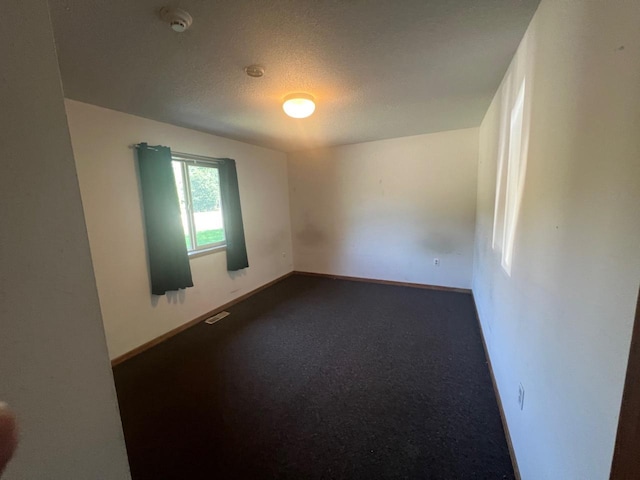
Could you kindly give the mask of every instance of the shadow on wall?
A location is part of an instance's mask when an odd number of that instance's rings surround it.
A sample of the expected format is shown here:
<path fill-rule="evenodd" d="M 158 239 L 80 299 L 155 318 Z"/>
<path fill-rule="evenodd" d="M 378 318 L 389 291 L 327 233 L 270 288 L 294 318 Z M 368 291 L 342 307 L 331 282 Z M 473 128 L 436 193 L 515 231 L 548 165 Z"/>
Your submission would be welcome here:
<path fill-rule="evenodd" d="M 230 279 L 234 280 L 238 278 L 245 277 L 247 274 L 247 269 L 241 269 L 243 270 L 233 271 L 226 271 L 226 272 Z"/>
<path fill-rule="evenodd" d="M 475 222 L 477 174 L 477 130 L 461 130 L 313 150 L 289 155 L 291 210 L 297 269 L 326 273 L 467 288 L 470 280 Z"/>
<path fill-rule="evenodd" d="M 306 167 L 304 171 L 297 169 L 298 174 L 307 177 L 301 182 L 293 181 L 292 194 L 297 204 L 296 212 L 299 217 L 291 224 L 303 226 L 293 232 L 297 244 L 296 265 L 302 265 L 302 270 L 306 269 L 304 259 L 309 258 L 311 265 L 321 265 L 326 273 L 338 271 L 344 254 L 342 244 L 336 243 L 334 239 L 344 237 L 344 233 L 348 226 L 346 219 L 349 205 L 344 200 L 344 195 L 338 163 L 330 159 L 326 159 L 321 150 L 307 152 Z M 304 192 L 297 192 L 296 184 L 303 184 L 309 189 Z M 328 196 L 325 192 L 332 192 Z M 317 203 L 321 198 L 321 204 Z"/>
<path fill-rule="evenodd" d="M 182 304 L 185 302 L 186 294 L 186 289 L 182 289 L 175 291 L 168 291 L 163 295 L 156 295 L 150 294 L 150 302 L 152 307 L 156 307 L 160 302 L 164 298 L 167 304 Z"/>

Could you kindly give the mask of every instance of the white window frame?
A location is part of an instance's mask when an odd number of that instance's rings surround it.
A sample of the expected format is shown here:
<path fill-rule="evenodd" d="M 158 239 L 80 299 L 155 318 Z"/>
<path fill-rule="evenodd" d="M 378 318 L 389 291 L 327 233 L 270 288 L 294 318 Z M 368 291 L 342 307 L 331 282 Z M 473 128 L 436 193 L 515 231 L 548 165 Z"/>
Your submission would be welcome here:
<path fill-rule="evenodd" d="M 195 224 L 195 218 L 192 201 L 191 185 L 188 166 L 194 166 L 214 168 L 219 170 L 220 162 L 213 158 L 176 152 L 172 152 L 172 161 L 179 162 L 182 170 L 183 192 L 186 203 L 187 216 L 190 239 L 192 248 L 187 247 L 189 256 L 192 257 L 216 251 L 222 250 L 226 248 L 226 231 L 225 234 L 225 240 L 200 246 L 197 245 L 197 236 Z M 222 199 L 220 201 L 222 210 L 223 210 Z"/>

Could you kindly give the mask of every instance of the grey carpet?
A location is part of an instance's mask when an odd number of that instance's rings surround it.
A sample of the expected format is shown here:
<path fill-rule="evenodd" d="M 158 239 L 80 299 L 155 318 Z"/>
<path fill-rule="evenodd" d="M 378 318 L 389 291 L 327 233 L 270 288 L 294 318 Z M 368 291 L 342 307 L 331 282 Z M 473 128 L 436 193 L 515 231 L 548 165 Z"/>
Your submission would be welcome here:
<path fill-rule="evenodd" d="M 114 371 L 132 473 L 135 480 L 192 479 L 514 479 L 513 472 L 470 295 L 295 275 L 228 309 L 232 315 L 212 326 L 200 324 L 116 367 Z"/>

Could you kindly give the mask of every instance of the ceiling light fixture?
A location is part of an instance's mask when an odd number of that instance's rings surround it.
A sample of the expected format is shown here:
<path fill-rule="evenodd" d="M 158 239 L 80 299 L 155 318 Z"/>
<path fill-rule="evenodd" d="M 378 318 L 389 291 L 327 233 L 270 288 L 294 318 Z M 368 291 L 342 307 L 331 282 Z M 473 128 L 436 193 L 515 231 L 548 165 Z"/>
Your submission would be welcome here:
<path fill-rule="evenodd" d="M 288 116 L 295 118 L 306 118 L 313 114 L 315 110 L 315 106 L 314 97 L 308 94 L 302 93 L 289 94 L 284 98 L 283 109 Z"/>

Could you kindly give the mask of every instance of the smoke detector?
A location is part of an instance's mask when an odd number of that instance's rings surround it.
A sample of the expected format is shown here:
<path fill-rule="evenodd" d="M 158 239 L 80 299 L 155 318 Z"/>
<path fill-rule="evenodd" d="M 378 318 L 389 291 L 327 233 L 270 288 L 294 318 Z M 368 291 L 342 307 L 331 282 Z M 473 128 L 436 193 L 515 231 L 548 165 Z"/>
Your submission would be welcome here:
<path fill-rule="evenodd" d="M 159 10 L 160 18 L 168 23 L 174 32 L 181 33 L 187 30 L 192 24 L 193 20 L 190 14 L 184 10 L 178 8 L 164 7 Z"/>
<path fill-rule="evenodd" d="M 263 66 L 257 65 L 253 64 L 255 65 L 250 65 L 244 68 L 245 73 L 250 77 L 259 78 L 263 76 L 265 72 L 265 70 Z"/>

